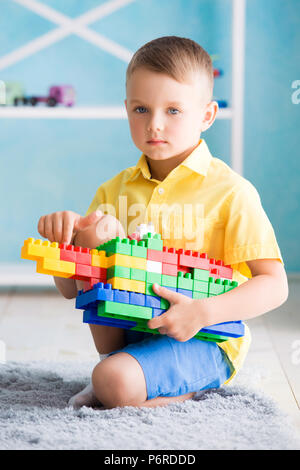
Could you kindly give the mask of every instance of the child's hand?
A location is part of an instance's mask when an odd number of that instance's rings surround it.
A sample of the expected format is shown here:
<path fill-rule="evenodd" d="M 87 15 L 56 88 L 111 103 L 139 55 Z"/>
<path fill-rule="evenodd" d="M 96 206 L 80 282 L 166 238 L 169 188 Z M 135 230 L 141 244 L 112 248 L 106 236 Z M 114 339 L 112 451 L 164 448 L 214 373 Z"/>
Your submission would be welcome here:
<path fill-rule="evenodd" d="M 38 231 L 41 236 L 52 242 L 65 243 L 69 244 L 72 243 L 75 236 L 78 232 L 88 229 L 92 225 L 99 221 L 104 215 L 101 211 L 97 210 L 85 217 L 82 216 L 72 211 L 62 211 L 43 216 L 39 219 L 38 226 Z"/>
<path fill-rule="evenodd" d="M 195 299 L 192 299 L 184 295 L 177 293 L 159 285 L 153 283 L 153 292 L 169 301 L 170 305 L 169 309 L 163 314 L 148 321 L 148 327 L 152 329 L 157 328 L 160 333 L 165 334 L 179 341 L 184 342 L 188 340 L 197 334 L 199 330 L 203 328 L 206 324 L 206 318 L 208 317 L 208 313 L 206 309 L 206 303 Z"/>

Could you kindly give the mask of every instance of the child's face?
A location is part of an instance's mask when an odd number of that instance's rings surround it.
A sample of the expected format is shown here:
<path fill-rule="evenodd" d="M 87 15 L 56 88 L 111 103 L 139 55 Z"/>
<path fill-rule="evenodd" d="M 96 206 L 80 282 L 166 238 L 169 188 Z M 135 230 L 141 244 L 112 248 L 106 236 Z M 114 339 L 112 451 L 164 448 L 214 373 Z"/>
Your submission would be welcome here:
<path fill-rule="evenodd" d="M 188 149 L 192 149 L 198 144 L 201 132 L 207 129 L 212 124 L 214 117 L 208 116 L 209 106 L 214 102 L 208 103 L 209 99 L 206 80 L 195 74 L 190 75 L 189 80 L 183 83 L 177 81 L 167 75 L 150 71 L 144 68 L 138 68 L 132 74 L 127 84 L 127 97 L 125 101 L 132 138 L 136 146 L 149 158 L 155 160 L 163 160 L 186 153 Z"/>

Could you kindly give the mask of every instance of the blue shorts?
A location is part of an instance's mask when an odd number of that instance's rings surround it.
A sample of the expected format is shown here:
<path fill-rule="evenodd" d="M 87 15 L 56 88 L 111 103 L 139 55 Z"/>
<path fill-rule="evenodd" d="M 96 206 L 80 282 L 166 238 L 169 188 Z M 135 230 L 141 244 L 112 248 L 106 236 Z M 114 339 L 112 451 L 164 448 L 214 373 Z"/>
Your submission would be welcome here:
<path fill-rule="evenodd" d="M 133 356 L 139 363 L 143 370 L 145 378 L 147 390 L 147 400 L 160 396 L 176 396 L 207 389 L 214 388 L 219 388 L 232 374 L 234 370 L 225 352 L 215 343 L 192 338 L 185 342 L 180 342 L 166 335 L 156 335 L 135 331 L 125 330 L 125 338 L 126 346 L 122 349 L 111 352 L 108 356 L 121 352 L 126 352 Z"/>

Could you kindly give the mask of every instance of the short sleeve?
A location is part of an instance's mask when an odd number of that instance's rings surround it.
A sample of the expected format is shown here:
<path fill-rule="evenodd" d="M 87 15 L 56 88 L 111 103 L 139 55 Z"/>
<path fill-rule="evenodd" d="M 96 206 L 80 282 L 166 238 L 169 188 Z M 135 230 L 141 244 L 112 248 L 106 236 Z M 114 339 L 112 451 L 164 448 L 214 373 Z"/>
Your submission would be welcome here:
<path fill-rule="evenodd" d="M 235 188 L 228 203 L 226 214 L 226 220 L 224 246 L 224 260 L 225 264 L 229 264 L 236 270 L 248 278 L 252 277 L 251 272 L 246 262 L 247 261 L 258 259 L 277 259 L 283 264 L 283 260 L 272 225 L 262 206 L 259 194 L 254 186 L 249 181 L 245 180 Z"/>

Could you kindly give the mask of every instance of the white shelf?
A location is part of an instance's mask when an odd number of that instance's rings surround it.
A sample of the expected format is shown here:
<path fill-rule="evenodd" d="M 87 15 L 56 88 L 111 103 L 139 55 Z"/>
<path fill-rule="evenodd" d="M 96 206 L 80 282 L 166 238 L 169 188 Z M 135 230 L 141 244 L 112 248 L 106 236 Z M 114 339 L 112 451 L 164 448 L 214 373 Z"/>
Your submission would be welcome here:
<path fill-rule="evenodd" d="M 127 119 L 127 114 L 125 108 L 121 107 L 76 107 L 64 108 L 66 107 L 49 108 L 45 106 L 31 107 L 26 106 L 22 107 L 6 106 L 8 107 L 0 107 L 0 118 L 23 119 L 100 119 Z M 217 116 L 218 119 L 232 119 L 232 108 L 221 108 Z"/>

